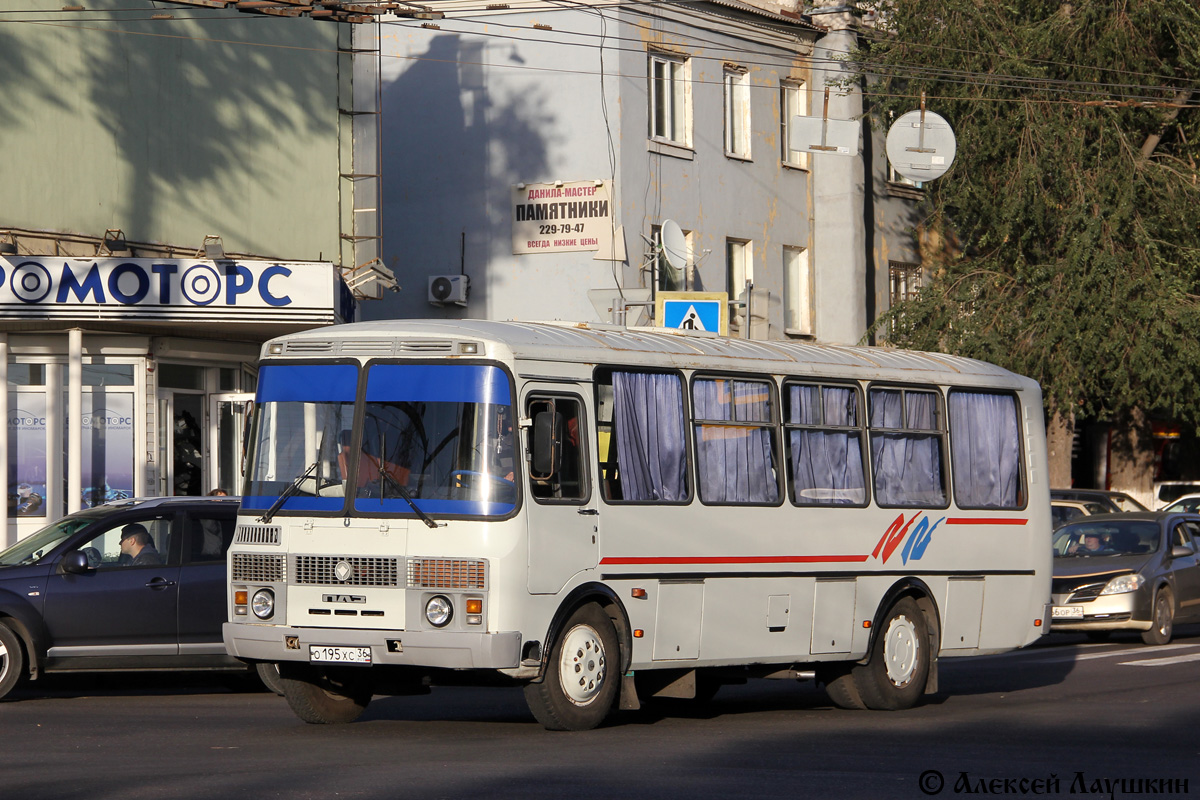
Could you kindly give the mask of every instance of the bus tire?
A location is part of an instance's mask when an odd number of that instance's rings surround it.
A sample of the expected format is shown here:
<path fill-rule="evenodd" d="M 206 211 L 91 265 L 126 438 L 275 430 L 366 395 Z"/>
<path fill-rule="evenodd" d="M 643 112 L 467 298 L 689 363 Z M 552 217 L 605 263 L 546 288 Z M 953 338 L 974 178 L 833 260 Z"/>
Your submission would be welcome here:
<path fill-rule="evenodd" d="M 855 684 L 866 707 L 875 710 L 898 710 L 912 707 L 923 693 L 928 677 L 931 662 L 930 641 L 926 620 L 916 602 L 911 597 L 902 597 L 888 611 L 873 644 L 868 663 L 854 667 Z"/>
<path fill-rule="evenodd" d="M 268 690 L 279 696 L 285 696 L 285 692 L 281 679 L 278 664 L 271 662 L 260 662 L 255 665 L 255 670 L 258 678 L 266 688 Z"/>
<path fill-rule="evenodd" d="M 4 623 L 0 621 L 0 698 L 7 696 L 22 678 L 25 671 L 25 658 L 19 638 L 11 628 Z"/>
<path fill-rule="evenodd" d="M 597 604 L 588 604 L 579 608 L 571 615 L 554 644 L 541 682 L 527 684 L 524 690 L 526 701 L 535 718 L 548 730 L 589 730 L 601 724 L 611 711 L 618 693 L 621 658 L 615 629 L 612 621 Z"/>
<path fill-rule="evenodd" d="M 1172 597 L 1169 589 L 1162 587 L 1155 594 L 1152 609 L 1152 627 L 1141 634 L 1143 642 L 1148 645 L 1165 645 L 1171 640 L 1173 633 L 1173 606 Z"/>
<path fill-rule="evenodd" d="M 855 676 L 851 664 L 838 663 L 823 668 L 820 673 L 828 695 L 833 703 L 840 708 L 850 710 L 865 710 L 867 707 L 863 700 L 855 682 Z"/>
<path fill-rule="evenodd" d="M 361 715 L 369 703 L 373 694 L 367 676 L 355 676 L 351 674 L 318 675 L 315 671 L 294 671 L 289 669 L 281 671 L 280 682 L 284 691 L 284 696 L 292 710 L 301 720 L 311 724 L 340 724 L 352 722 Z"/>

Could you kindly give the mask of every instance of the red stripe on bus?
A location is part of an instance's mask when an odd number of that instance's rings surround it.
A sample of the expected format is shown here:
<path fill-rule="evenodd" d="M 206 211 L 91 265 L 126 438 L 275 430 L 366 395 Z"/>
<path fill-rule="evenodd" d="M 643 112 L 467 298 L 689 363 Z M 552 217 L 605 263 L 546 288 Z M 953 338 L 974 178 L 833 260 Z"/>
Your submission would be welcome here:
<path fill-rule="evenodd" d="M 607 557 L 600 560 L 601 565 L 633 565 L 642 564 L 665 565 L 708 564 L 758 564 L 781 563 L 830 563 L 863 562 L 867 561 L 868 555 L 817 555 L 813 556 L 788 556 L 730 557 L 726 556 L 712 557 Z"/>
<path fill-rule="evenodd" d="M 945 522 L 949 525 L 1027 525 L 1028 519 L 1022 518 L 948 518 Z"/>

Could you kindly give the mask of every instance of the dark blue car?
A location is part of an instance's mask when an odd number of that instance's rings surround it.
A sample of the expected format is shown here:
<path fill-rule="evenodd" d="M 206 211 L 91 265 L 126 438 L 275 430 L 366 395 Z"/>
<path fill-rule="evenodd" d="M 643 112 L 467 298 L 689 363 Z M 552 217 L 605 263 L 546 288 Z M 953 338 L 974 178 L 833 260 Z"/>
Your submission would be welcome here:
<path fill-rule="evenodd" d="M 6 696 L 22 678 L 64 671 L 234 668 L 247 671 L 249 667 L 227 655 L 220 634 L 226 615 L 226 553 L 234 533 L 238 499 L 180 497 L 120 501 L 70 514 L 0 553 L 0 697 Z"/>

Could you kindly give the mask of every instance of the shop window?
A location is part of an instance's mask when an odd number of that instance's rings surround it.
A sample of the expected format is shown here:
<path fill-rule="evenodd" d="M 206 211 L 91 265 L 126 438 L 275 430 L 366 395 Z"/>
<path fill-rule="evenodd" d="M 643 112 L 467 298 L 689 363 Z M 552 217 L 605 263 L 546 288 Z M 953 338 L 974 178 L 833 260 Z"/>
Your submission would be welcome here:
<path fill-rule="evenodd" d="M 205 374 L 205 368 L 175 364 L 159 364 L 159 386 L 163 388 L 201 390 L 205 388 L 204 378 Z"/>
<path fill-rule="evenodd" d="M 82 365 L 82 386 L 134 386 L 134 366 L 130 364 L 118 364 L 93 363 Z"/>
<path fill-rule="evenodd" d="M 8 374 L 7 381 L 10 386 L 44 386 L 46 382 L 46 366 L 41 364 L 31 364 L 9 363 L 8 368 Z"/>
<path fill-rule="evenodd" d="M 9 393 L 8 443 L 8 513 L 10 517 L 45 517 L 47 489 L 47 397 L 43 391 L 18 391 Z M 10 365 L 10 378 L 13 366 L 31 366 L 27 365 Z"/>

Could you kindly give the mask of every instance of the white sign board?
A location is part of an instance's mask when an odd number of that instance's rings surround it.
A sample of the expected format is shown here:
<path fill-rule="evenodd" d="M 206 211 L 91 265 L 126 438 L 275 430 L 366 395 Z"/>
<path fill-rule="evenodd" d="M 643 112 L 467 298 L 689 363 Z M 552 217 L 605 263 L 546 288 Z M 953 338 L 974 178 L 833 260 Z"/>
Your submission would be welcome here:
<path fill-rule="evenodd" d="M 862 123 L 856 120 L 843 120 L 809 116 L 792 116 L 789 134 L 789 147 L 793 150 L 809 153 L 854 156 L 859 155 Z"/>
<path fill-rule="evenodd" d="M 66 319 L 104 319 L 182 321 L 192 320 L 330 324 L 353 319 L 353 299 L 332 262 L 283 262 L 187 259 L 113 258 L 74 258 L 34 255 L 0 257 L 0 313 L 11 318 Z"/>
<path fill-rule="evenodd" d="M 512 189 L 512 212 L 513 254 L 594 251 L 610 247 L 613 231 L 613 216 L 610 181 L 578 181 L 515 185 Z"/>

